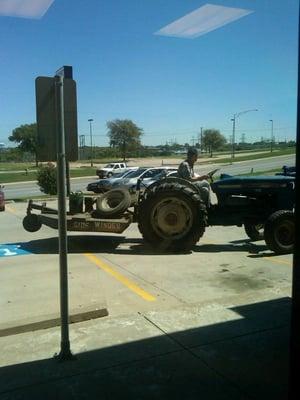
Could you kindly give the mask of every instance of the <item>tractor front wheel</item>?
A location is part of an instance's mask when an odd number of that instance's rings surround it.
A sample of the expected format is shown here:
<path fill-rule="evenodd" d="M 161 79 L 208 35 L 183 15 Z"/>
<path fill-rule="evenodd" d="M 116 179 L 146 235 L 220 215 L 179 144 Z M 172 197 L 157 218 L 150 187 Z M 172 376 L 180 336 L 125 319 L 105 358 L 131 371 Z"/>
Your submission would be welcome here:
<path fill-rule="evenodd" d="M 256 241 L 264 239 L 264 231 L 263 233 L 264 225 L 262 224 L 255 224 L 248 222 L 247 221 L 244 225 L 245 232 L 252 241 Z"/>
<path fill-rule="evenodd" d="M 265 224 L 264 233 L 265 242 L 270 250 L 277 254 L 285 254 L 292 253 L 294 249 L 295 235 L 295 225 L 294 212 L 287 210 L 280 210 L 273 213 L 268 219 Z"/>

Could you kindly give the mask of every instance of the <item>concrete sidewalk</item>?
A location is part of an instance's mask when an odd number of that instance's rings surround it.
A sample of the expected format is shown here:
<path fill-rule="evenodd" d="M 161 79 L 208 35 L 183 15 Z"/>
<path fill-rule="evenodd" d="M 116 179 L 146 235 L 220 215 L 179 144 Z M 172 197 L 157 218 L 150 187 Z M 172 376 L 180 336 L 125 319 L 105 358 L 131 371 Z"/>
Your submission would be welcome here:
<path fill-rule="evenodd" d="M 272 298 L 266 291 L 255 294 L 235 297 L 232 301 L 187 305 L 166 310 L 139 313 L 126 316 L 101 318 L 70 325 L 71 348 L 76 357 L 73 361 L 58 362 L 53 356 L 60 346 L 60 327 L 1 337 L 0 400 L 33 399 L 152 399 L 186 399 L 231 400 L 239 399 L 260 400 L 282 400 L 287 398 L 289 326 L 291 299 L 279 293 Z"/>

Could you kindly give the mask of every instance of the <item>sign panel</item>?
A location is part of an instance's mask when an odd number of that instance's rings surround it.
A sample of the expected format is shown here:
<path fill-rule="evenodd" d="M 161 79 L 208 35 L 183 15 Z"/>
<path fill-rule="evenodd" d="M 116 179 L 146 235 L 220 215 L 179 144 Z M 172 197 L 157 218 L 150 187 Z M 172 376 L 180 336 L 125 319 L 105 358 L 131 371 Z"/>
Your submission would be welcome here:
<path fill-rule="evenodd" d="M 37 127 L 37 151 L 38 161 L 56 161 L 57 157 L 57 129 L 58 125 L 56 105 L 55 86 L 55 78 L 47 77 L 38 77 L 35 82 L 36 90 L 36 105 Z M 64 79 L 64 116 L 66 161 L 74 161 L 78 160 L 78 142 L 77 117 L 76 82 L 71 79 Z"/>

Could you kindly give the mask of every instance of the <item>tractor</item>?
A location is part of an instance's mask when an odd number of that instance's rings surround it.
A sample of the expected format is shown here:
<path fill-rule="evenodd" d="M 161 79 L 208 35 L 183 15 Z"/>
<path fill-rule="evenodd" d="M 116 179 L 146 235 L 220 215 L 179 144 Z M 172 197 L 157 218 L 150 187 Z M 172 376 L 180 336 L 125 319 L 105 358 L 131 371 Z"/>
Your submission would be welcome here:
<path fill-rule="evenodd" d="M 156 248 L 161 248 L 173 251 L 186 251 L 191 249 L 203 235 L 208 226 L 244 226 L 245 231 L 249 238 L 254 241 L 264 239 L 268 248 L 277 254 L 289 253 L 293 251 L 295 232 L 294 210 L 295 202 L 295 177 L 287 176 L 232 176 L 222 173 L 219 180 L 214 181 L 213 176 L 216 170 L 209 174 L 211 181 L 211 190 L 216 194 L 217 204 L 206 204 L 202 201 L 200 192 L 193 183 L 177 177 L 169 177 L 164 180 L 154 183 L 146 189 L 140 197 L 136 208 L 138 225 L 140 231 L 144 239 Z"/>
<path fill-rule="evenodd" d="M 161 180 L 156 181 L 147 187 L 141 187 L 143 180 L 138 181 L 137 192 L 133 199 L 127 189 L 113 189 L 103 194 L 79 193 L 70 195 L 69 202 L 69 210 L 67 214 L 67 231 L 122 233 L 132 223 L 137 222 L 139 230 L 145 241 L 151 244 L 155 249 L 174 252 L 190 250 L 204 234 L 206 228 L 210 226 L 243 226 L 250 239 L 254 241 L 264 239 L 269 249 L 278 254 L 289 253 L 293 251 L 295 232 L 294 207 L 295 203 L 295 176 L 264 176 L 256 177 L 250 176 L 242 177 L 223 174 L 215 183 L 213 177 L 216 169 L 209 174 L 211 182 L 211 189 L 217 197 L 217 204 L 212 204 L 209 200 L 206 204 L 202 199 L 200 190 L 195 184 L 175 176 L 168 176 Z M 30 200 L 28 204 L 26 215 L 23 220 L 23 227 L 30 232 L 36 232 L 43 224 L 58 230 L 58 210 L 46 207 L 46 203 L 39 205 Z M 33 209 L 40 210 L 40 214 L 33 213 Z"/>

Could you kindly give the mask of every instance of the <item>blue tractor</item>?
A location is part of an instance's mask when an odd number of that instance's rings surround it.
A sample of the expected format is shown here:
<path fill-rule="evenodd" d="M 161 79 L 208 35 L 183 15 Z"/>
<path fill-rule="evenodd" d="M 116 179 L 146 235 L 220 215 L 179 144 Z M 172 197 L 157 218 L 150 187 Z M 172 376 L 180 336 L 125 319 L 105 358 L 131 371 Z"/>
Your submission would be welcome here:
<path fill-rule="evenodd" d="M 217 204 L 206 204 L 202 201 L 200 193 L 195 185 L 188 181 L 175 177 L 168 177 L 162 181 L 156 182 L 147 188 L 140 197 L 136 210 L 139 229 L 144 239 L 156 248 L 168 249 L 172 251 L 186 251 L 191 249 L 203 235 L 207 226 L 243 226 L 247 234 L 251 240 L 257 240 L 264 239 L 268 248 L 277 254 L 292 253 L 294 244 L 295 230 L 294 208 L 295 204 L 295 176 L 284 175 L 264 176 L 239 176 L 221 175 L 219 180 L 213 182 L 213 170 L 210 175 L 211 181 L 211 190 L 216 194 Z"/>

